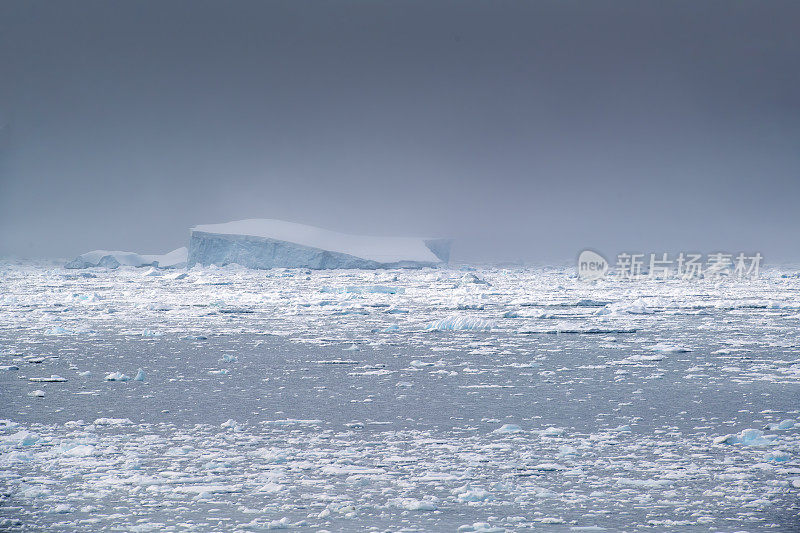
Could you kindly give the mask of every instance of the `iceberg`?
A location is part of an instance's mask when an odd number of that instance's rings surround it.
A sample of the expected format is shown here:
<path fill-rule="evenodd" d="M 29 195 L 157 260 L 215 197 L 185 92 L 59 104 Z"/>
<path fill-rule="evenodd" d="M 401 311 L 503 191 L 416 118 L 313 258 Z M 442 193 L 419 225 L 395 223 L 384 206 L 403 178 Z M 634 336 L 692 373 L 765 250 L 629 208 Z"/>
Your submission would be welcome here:
<path fill-rule="evenodd" d="M 186 247 L 182 247 L 165 254 L 159 255 L 144 255 L 132 252 L 120 251 L 96 250 L 82 254 L 64 265 L 66 269 L 80 269 L 92 267 L 104 267 L 114 269 L 123 266 L 143 267 L 147 266 L 161 268 L 181 268 L 186 266 L 188 251 Z"/>
<path fill-rule="evenodd" d="M 200 266 L 237 264 L 252 269 L 288 268 L 337 269 L 421 268 L 448 262 L 451 241 L 447 239 L 436 239 L 360 236 L 344 234 L 301 224 L 271 219 L 250 219 L 219 224 L 201 225 L 192 228 L 188 256 L 188 266 Z"/>

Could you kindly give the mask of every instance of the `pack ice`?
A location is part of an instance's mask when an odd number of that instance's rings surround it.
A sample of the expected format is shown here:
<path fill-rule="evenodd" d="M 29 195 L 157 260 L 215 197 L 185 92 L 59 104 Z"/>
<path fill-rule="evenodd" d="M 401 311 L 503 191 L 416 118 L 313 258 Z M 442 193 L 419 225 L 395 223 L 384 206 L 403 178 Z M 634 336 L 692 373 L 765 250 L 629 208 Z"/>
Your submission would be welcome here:
<path fill-rule="evenodd" d="M 182 247 L 161 255 L 140 254 L 132 252 L 120 251 L 96 250 L 82 254 L 64 265 L 67 269 L 79 269 L 93 267 L 104 267 L 113 269 L 122 266 L 131 266 L 138 267 L 149 266 L 161 268 L 181 268 L 186 266 L 188 251 L 186 247 Z"/>
<path fill-rule="evenodd" d="M 234 263 L 253 269 L 284 268 L 338 269 L 419 268 L 449 261 L 450 240 L 395 237 L 377 237 L 348 235 L 302 224 L 270 219 L 249 219 L 219 224 L 201 225 L 192 228 L 188 256 L 188 266 L 201 265 L 205 266 L 212 265 L 222 266 Z"/>

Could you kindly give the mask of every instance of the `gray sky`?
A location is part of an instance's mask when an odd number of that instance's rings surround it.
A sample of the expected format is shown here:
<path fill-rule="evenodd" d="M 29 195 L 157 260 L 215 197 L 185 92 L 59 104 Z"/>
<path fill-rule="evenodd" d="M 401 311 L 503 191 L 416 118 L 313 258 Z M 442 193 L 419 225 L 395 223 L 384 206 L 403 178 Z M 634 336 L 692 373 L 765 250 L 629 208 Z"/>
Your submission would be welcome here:
<path fill-rule="evenodd" d="M 0 11 L 0 255 L 70 257 L 95 248 L 163 252 L 187 243 L 190 225 L 258 217 L 286 219 L 353 233 L 453 236 L 455 260 L 572 259 L 584 246 L 606 251 L 761 251 L 769 259 L 800 259 L 800 36 L 800 1 L 577 2 L 365 1 L 144 2 L 5 0 Z"/>

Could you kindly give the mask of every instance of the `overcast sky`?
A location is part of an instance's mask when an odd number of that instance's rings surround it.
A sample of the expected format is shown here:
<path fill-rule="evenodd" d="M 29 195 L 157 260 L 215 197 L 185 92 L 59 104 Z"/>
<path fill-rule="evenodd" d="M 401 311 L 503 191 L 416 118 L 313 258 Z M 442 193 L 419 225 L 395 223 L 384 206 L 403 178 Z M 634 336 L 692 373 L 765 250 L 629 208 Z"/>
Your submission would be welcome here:
<path fill-rule="evenodd" d="M 97 248 L 157 253 L 187 244 L 191 225 L 257 217 L 286 219 L 357 234 L 454 236 L 454 260 L 570 260 L 585 246 L 604 251 L 761 251 L 768 259 L 800 259 L 800 1 L 649 2 L 555 1 L 502 2 L 318 1 L 69 1 L 4 0 L 0 12 L 0 256 L 69 257 Z"/>

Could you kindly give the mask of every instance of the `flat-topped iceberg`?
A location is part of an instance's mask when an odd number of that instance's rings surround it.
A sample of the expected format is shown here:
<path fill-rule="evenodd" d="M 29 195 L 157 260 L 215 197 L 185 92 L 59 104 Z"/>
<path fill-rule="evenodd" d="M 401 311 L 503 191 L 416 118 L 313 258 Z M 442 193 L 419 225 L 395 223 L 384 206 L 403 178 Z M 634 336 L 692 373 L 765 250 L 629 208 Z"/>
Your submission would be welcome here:
<path fill-rule="evenodd" d="M 451 241 L 447 239 L 436 239 L 360 236 L 344 234 L 296 223 L 269 219 L 249 219 L 221 224 L 201 225 L 192 228 L 188 257 L 188 266 L 201 265 L 205 266 L 235 264 L 254 269 L 283 268 L 335 269 L 417 268 L 436 265 L 448 261 Z"/>
<path fill-rule="evenodd" d="M 161 268 L 181 268 L 186 266 L 188 251 L 186 247 L 181 247 L 166 254 L 158 255 L 145 255 L 132 252 L 120 251 L 96 250 L 82 254 L 64 265 L 67 269 L 78 269 L 94 267 L 116 268 L 120 266 L 129 266 L 140 267 L 149 266 Z"/>

